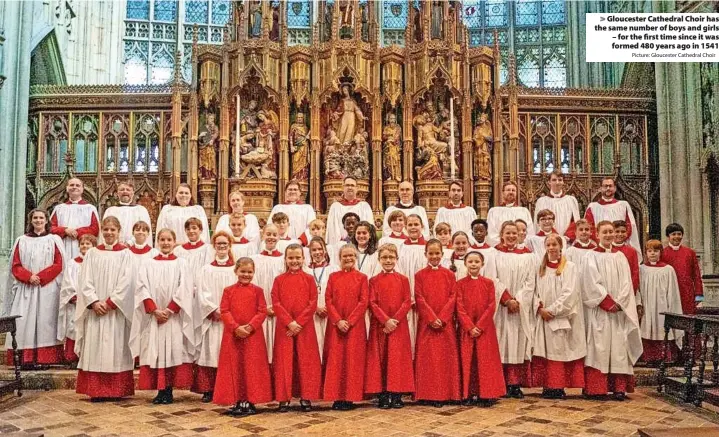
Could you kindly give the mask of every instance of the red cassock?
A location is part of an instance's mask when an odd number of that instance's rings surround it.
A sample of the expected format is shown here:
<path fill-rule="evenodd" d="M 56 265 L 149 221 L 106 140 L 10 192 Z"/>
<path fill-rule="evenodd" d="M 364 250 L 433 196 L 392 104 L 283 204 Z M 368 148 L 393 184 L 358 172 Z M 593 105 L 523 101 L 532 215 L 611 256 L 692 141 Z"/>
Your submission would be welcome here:
<path fill-rule="evenodd" d="M 324 400 L 359 401 L 363 400 L 366 350 L 366 337 L 365 314 L 368 303 L 368 277 L 355 269 L 335 272 L 329 276 L 325 298 L 329 321 L 327 325 L 324 348 L 324 355 L 326 364 L 323 396 Z M 342 333 L 336 326 L 341 319 L 347 321 L 351 327 L 347 333 Z"/>
<path fill-rule="evenodd" d="M 220 350 L 213 402 L 222 405 L 232 405 L 241 400 L 253 403 L 265 403 L 272 400 L 271 380 L 266 348 L 262 327 L 267 307 L 263 290 L 253 284 L 243 285 L 238 283 L 224 289 L 220 306 L 221 317 L 225 327 Z M 254 328 L 252 332 L 247 338 L 238 338 L 233 334 L 236 327 L 249 324 Z"/>
<path fill-rule="evenodd" d="M 271 293 L 273 310 L 277 319 L 274 340 L 273 367 L 275 390 L 275 401 L 289 401 L 293 397 L 309 400 L 321 399 L 321 364 L 313 316 L 317 308 L 318 293 L 316 285 L 312 276 L 300 270 L 296 272 L 286 272 L 275 279 Z M 294 337 L 287 337 L 287 327 L 293 320 L 304 328 Z"/>
<path fill-rule="evenodd" d="M 407 315 L 411 307 L 411 297 L 408 277 L 395 272 L 382 272 L 369 280 L 370 298 L 370 307 L 372 314 L 367 351 L 367 359 L 365 379 L 365 393 L 374 394 L 386 391 L 394 393 L 414 393 L 415 389 L 410 335 Z M 387 335 L 383 331 L 384 325 L 390 318 L 399 321 L 397 328 Z"/>
<path fill-rule="evenodd" d="M 625 242 L 624 244 L 615 246 L 618 250 L 624 254 L 630 266 L 631 278 L 635 296 L 639 289 L 639 263 L 638 254 L 637 250 Z"/>
<path fill-rule="evenodd" d="M 416 380 L 416 396 L 417 400 L 437 401 L 460 400 L 459 363 L 457 341 L 454 316 L 456 303 L 456 295 L 454 290 L 455 280 L 454 273 L 444 267 L 434 268 L 429 265 L 415 274 L 415 300 L 419 315 L 416 340 L 415 372 Z M 431 328 L 430 323 L 438 319 L 442 320 L 442 327 L 438 329 Z"/>
<path fill-rule="evenodd" d="M 696 314 L 696 296 L 703 296 L 703 285 L 701 272 L 696 253 L 693 249 L 680 245 L 678 251 L 668 245 L 662 250 L 661 260 L 674 268 L 677 278 L 678 283 L 682 309 L 684 314 Z"/>
<path fill-rule="evenodd" d="M 482 399 L 496 399 L 506 394 L 505 382 L 494 321 L 495 303 L 495 285 L 493 281 L 484 277 L 473 278 L 468 276 L 457 282 L 455 287 L 457 301 L 457 313 L 461 331 L 460 342 L 462 377 L 462 394 L 465 399 L 475 395 Z M 482 333 L 478 338 L 472 338 L 469 332 L 475 327 L 481 329 Z"/>

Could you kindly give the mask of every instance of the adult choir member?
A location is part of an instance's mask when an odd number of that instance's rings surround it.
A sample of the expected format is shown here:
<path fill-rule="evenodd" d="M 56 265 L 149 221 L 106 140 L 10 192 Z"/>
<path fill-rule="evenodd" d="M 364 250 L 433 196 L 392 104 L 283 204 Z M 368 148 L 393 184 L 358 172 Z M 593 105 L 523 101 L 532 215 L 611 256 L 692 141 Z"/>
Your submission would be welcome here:
<path fill-rule="evenodd" d="M 584 388 L 584 360 L 587 351 L 583 312 L 577 265 L 566 259 L 562 254 L 565 238 L 555 233 L 545 237 L 545 250 L 536 278 L 536 292 L 533 311 L 535 315 L 536 327 L 534 334 L 532 368 L 533 385 L 543 387 L 542 397 L 549 399 L 562 399 L 566 397 L 565 388 Z"/>
<path fill-rule="evenodd" d="M 251 257 L 253 261 L 253 276 L 252 283 L 258 286 L 264 291 L 265 301 L 267 306 L 266 310 L 267 316 L 263 321 L 263 330 L 267 352 L 268 363 L 273 364 L 273 347 L 276 323 L 271 294 L 274 280 L 278 276 L 284 271 L 284 263 L 283 254 L 277 249 L 278 235 L 278 231 L 275 225 L 270 223 L 263 228 L 262 235 L 262 243 L 265 248 L 258 254 Z"/>
<path fill-rule="evenodd" d="M 84 258 L 88 250 L 97 245 L 97 237 L 87 234 L 79 237 L 79 243 L 80 255 L 66 263 L 61 284 L 59 309 L 58 316 L 58 326 L 57 337 L 58 341 L 64 342 L 64 360 L 74 366 L 76 365 L 78 358 L 74 351 L 75 341 L 75 323 L 76 305 L 80 270 Z"/>
<path fill-rule="evenodd" d="M 266 315 L 265 294 L 261 288 L 251 283 L 254 273 L 254 263 L 251 258 L 240 258 L 235 265 L 236 283 L 224 289 L 220 304 L 221 318 L 224 326 L 213 399 L 214 403 L 221 405 L 234 405 L 227 413 L 234 416 L 252 415 L 257 413 L 255 403 L 266 403 L 272 400 L 272 385 L 264 336 L 261 327 Z"/>
<path fill-rule="evenodd" d="M 646 250 L 644 263 L 640 267 L 640 284 L 637 302 L 639 306 L 640 326 L 643 348 L 642 361 L 656 365 L 662 360 L 662 351 L 665 336 L 663 312 L 682 314 L 680 293 L 676 274 L 674 268 L 660 260 L 663 247 L 661 242 L 657 240 L 649 240 L 645 245 Z M 677 358 L 678 350 L 684 331 L 672 329 L 668 332 L 667 361 L 672 361 Z"/>
<path fill-rule="evenodd" d="M 633 366 L 642 354 L 642 347 L 636 303 L 632 285 L 629 266 L 625 256 L 612 246 L 614 235 L 613 223 L 606 221 L 598 222 L 596 230 L 599 237 L 599 246 L 588 254 L 581 274 L 583 299 L 586 317 L 587 347 L 587 356 L 585 360 L 585 395 L 590 396 L 606 395 L 609 391 L 613 392 L 616 400 L 624 401 L 626 393 L 633 391 Z"/>
<path fill-rule="evenodd" d="M 614 179 L 610 177 L 606 177 L 602 179 L 600 188 L 601 196 L 596 202 L 591 202 L 586 209 L 584 217 L 590 224 L 594 231 L 594 239 L 598 241 L 597 230 L 598 223 L 602 221 L 608 221 L 613 222 L 617 220 L 624 220 L 627 224 L 627 238 L 631 246 L 641 253 L 641 248 L 639 240 L 639 232 L 635 218 L 629 203 L 615 198 L 616 190 L 616 185 Z"/>
<path fill-rule="evenodd" d="M 471 233 L 471 223 L 476 217 L 476 211 L 470 206 L 466 206 L 462 203 L 463 197 L 463 186 L 461 181 L 452 181 L 449 186 L 448 197 L 448 201 L 446 205 L 438 209 L 435 219 L 435 227 L 434 231 L 436 236 L 436 226 L 440 223 L 446 223 L 450 225 L 452 232 L 462 231 L 470 235 Z"/>
<path fill-rule="evenodd" d="M 480 274 L 483 264 L 483 255 L 478 252 L 469 252 L 464 260 L 467 276 L 456 283 L 455 288 L 457 303 L 458 326 L 460 330 L 460 346 L 462 385 L 462 395 L 465 405 L 489 406 L 506 393 L 503 371 L 493 318 L 496 306 L 497 282 Z"/>
<path fill-rule="evenodd" d="M 214 250 L 214 256 L 213 260 L 199 269 L 196 284 L 196 298 L 198 302 L 198 316 L 193 320 L 197 339 L 196 374 L 192 391 L 204 394 L 201 401 L 207 403 L 212 401 L 220 350 L 224 329 L 221 317 L 220 304 L 224 289 L 234 284 L 237 280 L 234 270 L 235 265 L 231 253 L 232 239 L 224 230 L 213 234 L 211 242 Z"/>
<path fill-rule="evenodd" d="M 143 264 L 140 269 L 135 295 L 135 307 L 130 338 L 130 347 L 134 356 L 139 356 L 140 372 L 139 389 L 144 390 L 158 389 L 158 395 L 151 401 L 155 404 L 173 404 L 173 388 L 190 389 L 192 382 L 192 366 L 196 344 L 192 317 L 194 305 L 190 273 L 185 260 L 177 257 L 171 252 L 176 243 L 175 233 L 171 229 L 159 228 L 157 235 L 158 247 L 160 254 Z"/>
<path fill-rule="evenodd" d="M 118 240 L 122 229 L 116 217 L 108 217 L 102 221 L 102 231 L 104 243 L 88 251 L 81 268 L 77 303 L 75 352 L 79 356 L 76 392 L 90 396 L 91 401 L 109 400 L 134 395 L 134 380 L 133 376 L 134 360 L 129 344 L 134 304 L 134 297 L 131 286 L 130 253 Z"/>
<path fill-rule="evenodd" d="M 442 249 L 440 240 L 432 239 L 425 245 L 426 267 L 416 273 L 414 282 L 417 311 L 419 315 L 417 326 L 415 364 L 415 375 L 416 399 L 429 403 L 440 409 L 444 403 L 460 399 L 459 363 L 456 330 L 454 318 L 456 299 L 454 274 L 440 265 L 442 258 Z"/>
<path fill-rule="evenodd" d="M 70 259 L 77 257 L 79 253 L 79 245 L 78 240 L 82 235 L 89 234 L 97 237 L 99 232 L 99 216 L 96 207 L 88 203 L 82 198 L 84 191 L 84 184 L 79 178 L 72 178 L 67 181 L 66 191 L 68 195 L 68 201 L 59 205 L 55 206 L 50 217 L 51 228 L 50 232 L 62 238 L 64 245 L 64 254 Z"/>
<path fill-rule="evenodd" d="M 313 237 L 309 244 L 309 252 L 311 259 L 309 266 L 305 268 L 313 277 L 318 294 L 317 307 L 314 317 L 315 331 L 321 360 L 324 360 L 323 356 L 324 342 L 327 323 L 327 312 L 325 296 L 330 275 L 339 270 L 337 264 L 331 262 L 326 245 L 322 237 Z"/>
<path fill-rule="evenodd" d="M 555 217 L 555 229 L 559 235 L 566 237 L 571 243 L 576 237 L 576 221 L 580 219 L 580 213 L 577 199 L 573 196 L 566 194 L 564 190 L 564 175 L 558 168 L 547 175 L 548 184 L 550 189 L 548 194 L 540 197 L 537 201 L 534 207 L 535 211 L 535 218 L 534 222 L 536 227 L 540 228 L 538 213 L 543 210 L 547 209 L 553 212 Z"/>
<path fill-rule="evenodd" d="M 167 228 L 171 230 L 175 233 L 177 240 L 177 244 L 183 244 L 189 241 L 185 231 L 185 225 L 188 219 L 195 218 L 201 222 L 201 233 L 199 240 L 205 243 L 209 243 L 209 223 L 204 208 L 200 205 L 196 204 L 192 196 L 191 190 L 189 185 L 185 183 L 181 183 L 178 187 L 173 200 L 170 204 L 163 206 L 161 211 L 157 220 L 157 230 Z M 160 237 L 156 236 L 156 244 Z"/>
<path fill-rule="evenodd" d="M 697 303 L 703 299 L 703 287 L 702 276 L 698 259 L 695 251 L 683 244 L 684 230 L 680 224 L 676 223 L 672 223 L 666 227 L 665 233 L 668 238 L 668 244 L 662 251 L 661 260 L 674 268 L 678 281 L 681 300 L 682 313 L 687 314 L 695 314 Z"/>
<path fill-rule="evenodd" d="M 220 217 L 215 228 L 215 232 L 224 231 L 232 235 L 230 224 L 230 218 L 233 213 L 243 214 L 245 217 L 245 230 L 243 234 L 248 241 L 259 248 L 261 238 L 261 234 L 258 220 L 255 215 L 244 211 L 245 199 L 241 191 L 233 191 L 229 197 L 230 208 L 231 212 Z"/>
<path fill-rule="evenodd" d="M 521 387 L 530 385 L 529 361 L 531 357 L 531 346 L 534 325 L 532 305 L 535 283 L 535 275 L 537 263 L 534 254 L 518 249 L 518 230 L 515 222 L 507 221 L 500 227 L 501 244 L 497 246 L 496 268 L 499 281 L 507 287 L 497 298 L 499 306 L 495 315 L 495 322 L 507 387 L 508 397 L 523 398 Z"/>
<path fill-rule="evenodd" d="M 305 231 L 308 227 L 309 223 L 316 219 L 316 214 L 314 208 L 310 205 L 303 203 L 301 199 L 302 195 L 299 182 L 295 181 L 289 181 L 285 188 L 285 201 L 274 206 L 268 218 L 268 222 L 272 222 L 272 217 L 277 213 L 281 212 L 285 214 L 289 217 L 289 227 L 287 236 L 292 239 L 298 239 Z"/>
<path fill-rule="evenodd" d="M 287 247 L 284 258 L 286 271 L 275 279 L 272 289 L 272 305 L 276 316 L 277 324 L 274 341 L 273 366 L 275 398 L 279 403 L 279 412 L 288 412 L 291 398 L 296 397 L 300 398 L 300 407 L 303 412 L 311 411 L 311 401 L 321 399 L 321 363 L 313 317 L 317 308 L 318 292 L 312 276 L 303 271 L 304 259 L 302 247 L 298 244 L 293 244 Z"/>
<path fill-rule="evenodd" d="M 403 407 L 402 395 L 415 393 L 413 364 L 407 315 L 412 306 L 408 278 L 395 271 L 398 254 L 396 246 L 389 244 L 380 247 L 378 251 L 382 272 L 369 280 L 369 303 L 372 314 L 367 353 L 367 362 L 365 370 L 365 393 L 379 396 L 378 408 L 385 409 Z"/>
<path fill-rule="evenodd" d="M 387 208 L 384 214 L 384 218 L 382 230 L 384 235 L 390 235 L 393 231 L 390 220 L 391 214 L 395 211 L 401 211 L 407 216 L 415 214 L 420 216 L 424 225 L 422 230 L 422 234 L 425 239 L 429 239 L 430 235 L 429 220 L 425 208 L 415 204 L 413 199 L 414 193 L 414 188 L 411 182 L 407 181 L 403 181 L 399 185 L 398 189 L 399 199 L 398 203 Z"/>
<path fill-rule="evenodd" d="M 366 350 L 366 341 L 365 314 L 368 303 L 368 278 L 355 268 L 357 255 L 356 248 L 348 243 L 340 249 L 339 253 L 341 270 L 331 274 L 327 285 L 326 304 L 329 320 L 325 337 L 324 353 L 325 367 L 323 399 L 333 401 L 332 409 L 346 411 L 354 408 L 353 403 L 363 399 Z"/>
<path fill-rule="evenodd" d="M 374 221 L 372 210 L 368 203 L 357 198 L 357 181 L 351 177 L 345 177 L 343 184 L 343 193 L 342 198 L 336 201 L 331 206 L 327 218 L 327 236 L 326 241 L 328 245 L 337 245 L 341 241 L 347 237 L 347 233 L 343 230 L 343 219 L 347 213 L 354 213 L 358 215 L 360 221 L 362 220 L 370 222 Z"/>
<path fill-rule="evenodd" d="M 516 183 L 510 181 L 504 184 L 502 190 L 502 205 L 490 208 L 487 216 L 488 230 L 487 240 L 489 245 L 496 245 L 501 243 L 500 230 L 504 222 L 509 221 L 523 220 L 527 227 L 527 235 L 533 235 L 535 234 L 532 216 L 527 208 L 520 205 L 518 195 L 519 197 L 518 186 Z"/>
<path fill-rule="evenodd" d="M 24 235 L 17 238 L 12 249 L 11 270 L 8 279 L 4 316 L 17 315 L 17 347 L 22 365 L 29 368 L 62 362 L 63 352 L 63 345 L 57 338 L 59 300 L 65 254 L 62 241 L 57 235 L 51 234 L 47 211 L 40 209 L 33 209 L 29 215 L 29 224 Z M 9 334 L 6 338 L 7 360 L 8 366 L 13 364 L 12 338 Z"/>
<path fill-rule="evenodd" d="M 135 197 L 134 186 L 131 182 L 126 181 L 118 183 L 116 195 L 119 201 L 119 205 L 110 207 L 105 210 L 103 218 L 112 216 L 117 217 L 120 223 L 122 230 L 119 241 L 129 247 L 134 243 L 132 231 L 134 226 L 138 221 L 142 221 L 150 225 L 151 221 L 148 211 L 144 206 L 133 203 Z M 152 232 L 150 228 L 148 244 L 152 247 Z"/>

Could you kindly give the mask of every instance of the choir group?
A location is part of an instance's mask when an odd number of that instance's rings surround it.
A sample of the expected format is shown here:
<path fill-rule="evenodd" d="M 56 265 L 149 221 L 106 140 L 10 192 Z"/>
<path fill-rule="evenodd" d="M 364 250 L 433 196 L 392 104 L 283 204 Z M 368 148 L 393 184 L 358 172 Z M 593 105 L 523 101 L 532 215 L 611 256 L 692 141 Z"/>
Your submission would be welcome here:
<path fill-rule="evenodd" d="M 398 203 L 386 210 L 380 240 L 369 204 L 358 199 L 355 179 L 345 178 L 343 197 L 331 205 L 326 222 L 317 218 L 312 207 L 302 203 L 299 183 L 287 183 L 284 203 L 276 205 L 262 230 L 255 216 L 244 211 L 244 197 L 239 191 L 229 195 L 232 212 L 221 217 L 211 237 L 205 210 L 194 203 L 189 185 L 179 185 L 172 204 L 162 207 L 154 237 L 146 208 L 133 204 L 134 187 L 121 182 L 116 190 L 121 205 L 107 209 L 101 221 L 95 208 L 83 200 L 83 183 L 77 179 L 67 181 L 68 202 L 55 206 L 51 216 L 41 208 L 31 211 L 26 234 L 18 238 L 13 249 L 4 313 L 18 315 L 17 351 L 7 350 L 9 364 L 15 351 L 26 369 L 67 362 L 78 369 L 77 390 L 95 402 L 134 395 L 133 370 L 139 366 L 139 390 L 158 390 L 153 404 L 173 403 L 173 389 L 189 389 L 202 395 L 202 401 L 233 406 L 227 413 L 240 416 L 257 413 L 255 405 L 277 400 L 283 413 L 294 397 L 303 411 L 310 411 L 313 400 L 332 400 L 334 409 L 347 410 L 363 399 L 378 396 L 378 408 L 402 408 L 404 396 L 439 407 L 450 401 L 490 407 L 500 396 L 523 398 L 522 387 L 542 387 L 544 398 L 564 399 L 566 388 L 581 388 L 586 397 L 607 396 L 621 401 L 633 388 L 633 367 L 640 359 L 652 363 L 662 359 L 663 312 L 693 313 L 703 291 L 696 253 L 682 244 L 683 230 L 677 223 L 666 227 L 667 245 L 651 239 L 640 252 L 637 226 L 629 204 L 615 199 L 615 181 L 603 179 L 600 200 L 591 203 L 581 219 L 576 198 L 563 193 L 563 175 L 557 171 L 548 176 L 549 194 L 538 199 L 534 216 L 519 204 L 516 184 L 504 184 L 502 205 L 491 208 L 486 219 L 478 219 L 473 208 L 462 204 L 462 184 L 454 182 L 449 185 L 448 204 L 438 210 L 432 230 L 425 209 L 413 203 L 413 184 L 400 183 Z M 670 332 L 670 355 L 678 355 L 681 332 Z"/>

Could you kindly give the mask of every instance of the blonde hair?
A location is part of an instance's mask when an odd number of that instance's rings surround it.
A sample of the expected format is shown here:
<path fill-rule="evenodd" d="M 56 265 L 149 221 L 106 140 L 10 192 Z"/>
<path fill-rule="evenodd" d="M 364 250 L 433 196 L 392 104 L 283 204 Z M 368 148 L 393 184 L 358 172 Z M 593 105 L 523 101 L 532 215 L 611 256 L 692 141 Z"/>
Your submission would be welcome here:
<path fill-rule="evenodd" d="M 157 237 L 156 235 L 158 242 L 163 233 L 164 234 L 166 233 L 170 234 L 174 241 L 178 240 L 177 239 L 176 234 L 174 231 L 174 230 L 167 228 L 161 228 L 157 233 Z"/>
<path fill-rule="evenodd" d="M 121 225 L 117 217 L 113 216 L 107 216 L 102 220 L 101 225 L 101 229 L 108 225 L 114 225 L 119 230 L 121 230 Z"/>
<path fill-rule="evenodd" d="M 562 273 L 566 265 L 566 258 L 562 255 L 562 250 L 564 242 L 561 236 L 555 233 L 551 233 L 546 237 L 545 242 L 545 246 L 548 241 L 553 240 L 557 241 L 560 247 L 560 257 L 559 264 L 556 270 L 556 276 L 560 276 Z M 547 265 L 549 261 L 548 252 L 546 250 L 539 269 L 539 276 L 543 278 L 546 273 Z"/>
<path fill-rule="evenodd" d="M 397 258 L 398 256 L 398 252 L 397 247 L 393 244 L 389 243 L 385 243 L 378 248 L 377 252 L 379 257 L 381 256 L 383 252 L 389 252 L 393 253 Z"/>
<path fill-rule="evenodd" d="M 309 223 L 308 228 L 311 230 L 314 226 L 319 227 L 320 224 L 322 228 L 326 228 L 325 222 L 321 219 L 314 219 Z"/>
<path fill-rule="evenodd" d="M 234 212 L 230 214 L 229 218 L 229 222 L 230 222 L 234 219 L 241 220 L 246 223 L 246 219 L 243 213 Z"/>

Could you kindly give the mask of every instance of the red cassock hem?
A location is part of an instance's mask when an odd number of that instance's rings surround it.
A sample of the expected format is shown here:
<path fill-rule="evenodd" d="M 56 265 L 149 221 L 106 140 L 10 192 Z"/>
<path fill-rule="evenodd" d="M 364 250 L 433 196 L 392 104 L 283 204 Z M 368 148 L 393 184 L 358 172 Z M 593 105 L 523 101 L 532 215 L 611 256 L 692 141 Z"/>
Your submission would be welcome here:
<path fill-rule="evenodd" d="M 619 392 L 630 393 L 634 392 L 635 383 L 633 375 L 621 374 L 605 374 L 597 369 L 590 367 L 585 367 L 585 386 L 584 390 L 586 395 L 604 395 L 610 392 L 616 393 Z"/>
<path fill-rule="evenodd" d="M 506 385 L 519 385 L 525 387 L 531 386 L 531 365 L 530 361 L 526 361 L 522 364 L 503 364 Z"/>
<path fill-rule="evenodd" d="M 661 361 L 662 359 L 663 340 L 650 340 L 642 338 L 643 352 L 640 361 L 647 363 Z M 667 362 L 673 362 L 678 358 L 680 353 L 675 341 L 669 341 L 667 344 Z"/>
<path fill-rule="evenodd" d="M 551 360 L 541 357 L 533 357 L 532 362 L 532 386 L 550 389 L 581 388 L 585 387 L 584 370 L 584 358 L 567 362 Z"/>
<path fill-rule="evenodd" d="M 217 368 L 211 367 L 201 366 L 194 364 L 195 374 L 195 378 L 191 390 L 196 393 L 204 393 L 213 391 L 214 389 L 217 371 Z"/>
<path fill-rule="evenodd" d="M 169 388 L 184 389 L 190 389 L 193 382 L 193 373 L 192 364 L 188 363 L 184 363 L 180 365 L 167 368 L 151 368 L 145 365 L 140 366 L 140 371 L 138 388 L 141 390 L 161 390 Z"/>
<path fill-rule="evenodd" d="M 20 354 L 20 364 L 40 364 L 44 365 L 57 364 L 62 364 L 64 354 L 63 345 L 57 345 L 55 346 L 51 346 L 19 350 Z M 13 355 L 13 350 L 9 348 L 6 352 L 6 364 L 9 366 L 14 366 Z"/>
<path fill-rule="evenodd" d="M 94 372 L 79 370 L 76 385 L 76 392 L 80 394 L 84 394 L 92 398 L 118 398 L 134 395 L 134 379 L 132 370 L 114 373 Z"/>
<path fill-rule="evenodd" d="M 79 358 L 74 351 L 75 344 L 75 340 L 66 337 L 64 348 L 64 358 L 66 362 L 78 362 Z"/>

